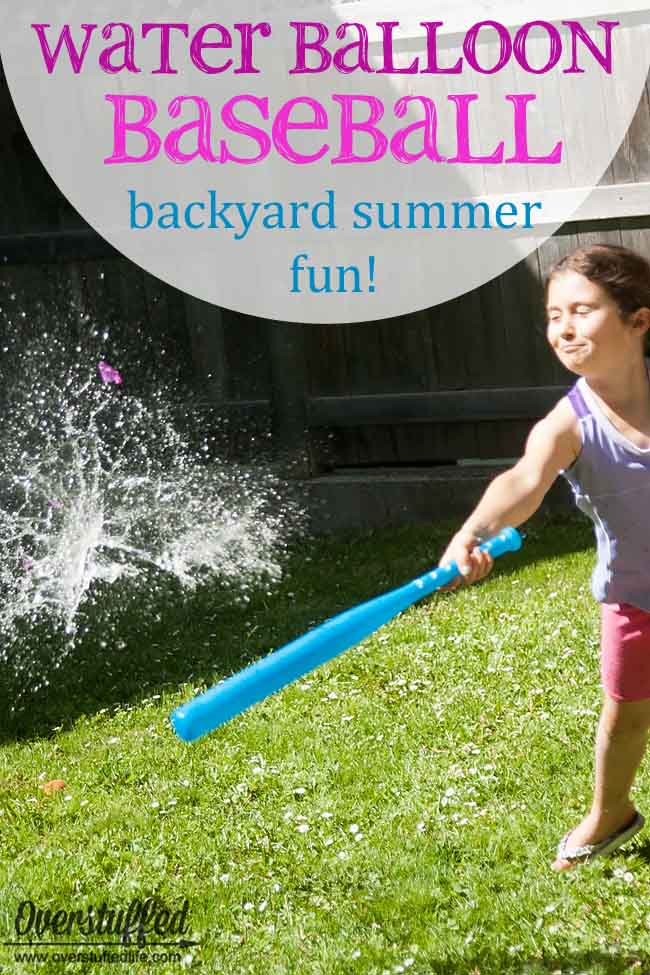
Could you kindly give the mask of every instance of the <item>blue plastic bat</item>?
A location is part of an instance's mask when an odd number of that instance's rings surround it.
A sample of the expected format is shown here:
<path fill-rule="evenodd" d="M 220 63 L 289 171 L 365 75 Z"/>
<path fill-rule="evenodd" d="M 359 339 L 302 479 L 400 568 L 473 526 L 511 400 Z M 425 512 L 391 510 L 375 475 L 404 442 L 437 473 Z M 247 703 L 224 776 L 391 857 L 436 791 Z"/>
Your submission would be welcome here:
<path fill-rule="evenodd" d="M 460 574 L 455 562 L 431 571 L 401 587 L 365 602 L 334 617 L 176 709 L 171 716 L 172 725 L 180 738 L 189 742 L 202 736 L 361 641 L 414 603 L 446 585 Z M 507 552 L 517 551 L 522 546 L 522 538 L 516 530 L 509 527 L 479 546 L 495 558 Z"/>

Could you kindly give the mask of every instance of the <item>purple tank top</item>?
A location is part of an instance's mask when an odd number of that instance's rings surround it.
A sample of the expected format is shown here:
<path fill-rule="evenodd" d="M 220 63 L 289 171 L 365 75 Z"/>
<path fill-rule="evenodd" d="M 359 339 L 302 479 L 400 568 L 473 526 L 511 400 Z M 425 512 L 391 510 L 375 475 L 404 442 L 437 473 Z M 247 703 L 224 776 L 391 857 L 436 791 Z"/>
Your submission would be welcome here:
<path fill-rule="evenodd" d="M 590 586 L 597 601 L 608 603 L 629 603 L 650 612 L 650 450 L 636 447 L 616 429 L 599 407 L 584 378 L 580 378 L 568 393 L 568 398 L 578 418 L 582 442 L 581 452 L 570 468 L 562 473 L 571 485 L 578 508 L 587 514 L 594 522 L 597 545 L 597 561 Z"/>

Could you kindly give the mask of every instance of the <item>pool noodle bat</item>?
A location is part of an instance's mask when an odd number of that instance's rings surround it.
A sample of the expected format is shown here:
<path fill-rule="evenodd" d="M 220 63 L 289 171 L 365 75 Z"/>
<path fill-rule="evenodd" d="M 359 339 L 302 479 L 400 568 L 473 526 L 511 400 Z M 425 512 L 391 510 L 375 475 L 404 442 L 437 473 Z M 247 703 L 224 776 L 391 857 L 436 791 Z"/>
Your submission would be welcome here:
<path fill-rule="evenodd" d="M 172 726 L 179 737 L 188 742 L 194 741 L 358 643 L 413 604 L 444 586 L 460 575 L 457 565 L 453 563 L 434 569 L 398 588 L 360 604 L 329 619 L 322 624 L 221 682 L 192 700 L 176 708 L 171 717 Z M 508 527 L 478 546 L 494 558 L 519 549 L 522 544 L 521 535 L 513 528 Z"/>

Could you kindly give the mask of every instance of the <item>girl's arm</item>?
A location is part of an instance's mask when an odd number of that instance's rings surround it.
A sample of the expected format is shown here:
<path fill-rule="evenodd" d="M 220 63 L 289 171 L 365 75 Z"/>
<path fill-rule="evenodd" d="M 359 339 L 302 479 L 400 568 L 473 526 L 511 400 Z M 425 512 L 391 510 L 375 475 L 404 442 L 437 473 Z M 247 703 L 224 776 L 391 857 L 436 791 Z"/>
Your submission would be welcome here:
<path fill-rule="evenodd" d="M 507 525 L 516 527 L 529 518 L 539 507 L 545 495 L 561 471 L 571 466 L 580 451 L 581 443 L 577 418 L 569 402 L 564 397 L 549 414 L 534 426 L 529 435 L 523 457 L 509 470 L 497 476 L 489 485 L 479 503 L 457 534 L 452 539 L 440 561 L 441 565 L 456 561 L 466 583 L 472 583 L 483 577 L 491 570 L 493 563 L 491 557 L 476 548 L 480 541 L 495 534 Z M 458 580 L 447 588 L 457 588 Z"/>

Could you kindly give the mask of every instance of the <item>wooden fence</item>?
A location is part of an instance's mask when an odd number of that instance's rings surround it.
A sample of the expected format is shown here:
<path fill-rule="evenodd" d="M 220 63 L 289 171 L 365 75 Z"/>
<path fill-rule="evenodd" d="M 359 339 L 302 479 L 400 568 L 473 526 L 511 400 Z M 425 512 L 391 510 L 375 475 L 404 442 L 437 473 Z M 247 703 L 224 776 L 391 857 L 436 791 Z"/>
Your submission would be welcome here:
<path fill-rule="evenodd" d="M 550 265 L 577 245 L 597 241 L 621 242 L 650 256 L 650 96 L 647 84 L 631 127 L 600 185 L 574 219 L 525 260 L 484 286 L 444 305 L 387 321 L 363 324 L 306 326 L 265 321 L 207 305 L 175 291 L 119 256 L 80 219 L 59 193 L 35 155 L 21 127 L 2 78 L 0 82 L 0 287 L 3 307 L 11 309 L 10 295 L 24 307 L 56 308 L 55 294 L 72 301 L 89 319 L 109 321 L 127 334 L 135 326 L 148 336 L 152 357 L 174 354 L 185 381 L 216 411 L 232 418 L 237 429 L 252 424 L 271 424 L 277 444 L 306 458 L 302 470 L 313 476 L 332 469 L 449 464 L 473 458 L 510 458 L 519 455 L 530 424 L 560 398 L 570 379 L 546 347 L 540 282 Z"/>

